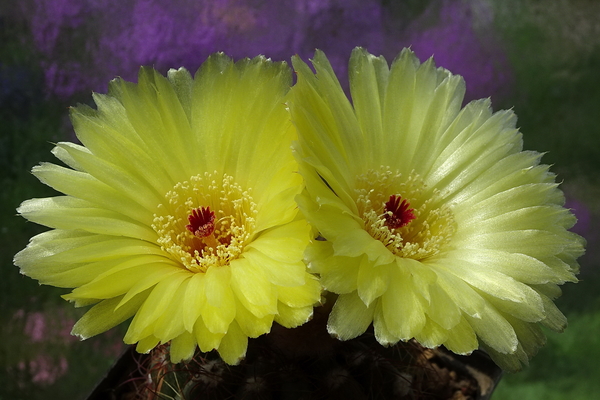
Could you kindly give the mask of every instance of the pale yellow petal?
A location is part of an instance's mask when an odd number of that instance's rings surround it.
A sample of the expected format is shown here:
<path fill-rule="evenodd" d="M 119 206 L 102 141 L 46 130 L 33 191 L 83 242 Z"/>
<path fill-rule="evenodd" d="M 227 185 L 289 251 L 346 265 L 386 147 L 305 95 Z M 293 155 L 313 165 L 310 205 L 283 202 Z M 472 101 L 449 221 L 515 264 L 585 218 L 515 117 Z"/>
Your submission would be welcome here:
<path fill-rule="evenodd" d="M 258 306 L 272 304 L 275 308 L 275 298 L 271 293 L 274 285 L 267 279 L 261 264 L 256 264 L 247 258 L 234 260 L 230 263 L 231 277 L 231 287 L 236 292 L 237 296 L 254 305 Z"/>
<path fill-rule="evenodd" d="M 191 277 L 191 273 L 181 284 L 165 309 L 160 317 L 155 322 L 153 335 L 158 338 L 164 343 L 182 335 L 186 332 L 184 325 L 183 310 L 186 306 L 184 302 L 187 290 Z"/>
<path fill-rule="evenodd" d="M 193 332 L 194 332 L 197 342 L 202 352 L 208 352 L 219 347 L 221 340 L 225 333 L 214 333 L 209 330 L 204 323 L 202 318 L 198 318 L 195 323 Z"/>
<path fill-rule="evenodd" d="M 484 307 L 481 311 L 481 318 L 475 318 L 465 315 L 466 320 L 470 323 L 478 337 L 485 343 L 492 348 L 501 353 L 506 354 L 515 353 L 518 343 L 518 338 L 513 328 L 506 318 L 491 305 L 486 302 Z"/>
<path fill-rule="evenodd" d="M 194 335 L 186 331 L 185 331 L 173 339 L 171 341 L 169 352 L 170 361 L 175 364 L 192 358 L 194 354 L 197 344 Z"/>
<path fill-rule="evenodd" d="M 320 301 L 321 287 L 316 277 L 308 273 L 305 273 L 305 282 L 303 286 L 289 287 L 277 287 L 277 297 L 279 301 L 291 307 L 306 307 L 317 303 Z"/>
<path fill-rule="evenodd" d="M 485 267 L 511 277 L 520 282 L 528 284 L 543 284 L 551 281 L 562 283 L 566 281 L 572 281 L 576 280 L 573 274 L 564 263 L 555 266 L 530 256 L 524 254 L 488 249 L 456 249 L 446 253 L 446 256 L 462 260 Z"/>
<path fill-rule="evenodd" d="M 273 259 L 254 249 L 250 249 L 249 251 L 244 252 L 244 258 L 250 262 L 251 264 L 259 266 L 266 279 L 272 284 L 279 286 L 285 286 L 289 287 L 302 285 L 304 282 L 304 275 L 306 267 L 302 261 L 299 261 L 295 263 L 287 263 L 273 260 Z"/>
<path fill-rule="evenodd" d="M 435 284 L 429 287 L 430 300 L 429 305 L 426 311 L 428 317 L 443 328 L 447 330 L 453 329 L 461 320 L 461 312 L 458 306 L 445 291 L 439 285 Z"/>
<path fill-rule="evenodd" d="M 434 348 L 439 346 L 443 343 L 447 341 L 449 334 L 447 329 L 445 329 L 436 323 L 431 319 L 427 318 L 425 324 L 420 332 L 415 335 L 415 339 L 423 346 L 429 348 Z"/>
<path fill-rule="evenodd" d="M 206 297 L 206 301 L 202 306 L 201 313 L 204 323 L 208 330 L 214 333 L 226 333 L 235 317 L 236 311 L 234 294 L 230 286 L 231 273 L 229 267 L 214 267 L 208 269 L 205 275 L 205 280 L 204 285 Z"/>
<path fill-rule="evenodd" d="M 236 315 L 235 320 L 244 334 L 249 337 L 255 338 L 270 331 L 274 318 L 274 314 L 267 314 L 260 318 L 255 315 L 244 307 L 242 303 L 238 301 L 236 305 Z"/>
<path fill-rule="evenodd" d="M 243 333 L 235 321 L 231 326 L 227 333 L 222 339 L 218 349 L 218 351 L 222 359 L 227 363 L 231 365 L 236 365 L 245 357 L 248 343 L 248 338 Z"/>
<path fill-rule="evenodd" d="M 186 330 L 193 333 L 194 326 L 199 318 L 200 318 L 201 312 L 206 301 L 204 274 L 197 274 L 192 274 L 187 287 L 184 300 L 184 304 L 181 305 L 183 312 L 183 323 Z"/>
<path fill-rule="evenodd" d="M 60 272 L 71 269 L 73 264 L 79 264 L 128 256 L 152 254 L 160 256 L 164 254 L 159 247 L 154 244 L 135 239 L 93 234 L 82 231 L 51 230 L 33 237 L 27 247 L 15 256 L 15 263 L 23 269 L 27 269 L 24 273 L 29 275 L 29 271 L 33 272 L 42 269 L 50 269 L 55 272 Z"/>
<path fill-rule="evenodd" d="M 342 256 L 355 257 L 366 254 L 370 261 L 378 265 L 390 264 L 396 257 L 385 247 L 381 241 L 375 239 L 371 236 L 363 229 L 353 229 L 342 232 L 333 239 L 334 254 Z"/>
<path fill-rule="evenodd" d="M 277 314 L 274 317 L 274 321 L 287 328 L 294 328 L 302 325 L 307 322 L 312 318 L 313 314 L 313 305 L 302 307 L 291 307 L 281 302 L 278 302 Z"/>
<path fill-rule="evenodd" d="M 470 354 L 477 349 L 479 344 L 477 338 L 477 336 L 470 323 L 463 317 L 462 317 L 457 325 L 448 331 L 448 337 L 444 344 L 447 349 L 457 354 L 465 355 Z"/>
<path fill-rule="evenodd" d="M 61 146 L 86 172 L 130 198 L 138 201 L 142 206 L 148 210 L 154 210 L 157 204 L 161 203 L 163 194 L 173 185 L 170 180 L 163 181 L 159 188 L 155 188 L 142 179 L 131 173 L 122 166 L 99 158 L 77 148 L 59 143 L 58 146 Z"/>
<path fill-rule="evenodd" d="M 375 57 L 362 48 L 355 48 L 350 58 L 348 70 L 351 91 L 358 124 L 361 132 L 373 140 L 366 140 L 365 143 L 370 146 L 364 149 L 365 156 L 378 160 L 382 158 L 381 153 L 385 149 L 376 145 L 382 141 L 384 136 L 382 110 L 384 106 L 388 81 L 389 70 L 388 65 L 383 56 Z"/>
<path fill-rule="evenodd" d="M 545 319 L 541 321 L 541 324 L 547 328 L 551 329 L 558 332 L 563 332 L 567 325 L 567 319 L 550 298 L 540 292 L 540 296 L 543 302 L 544 306 L 545 315 Z"/>
<path fill-rule="evenodd" d="M 357 231 L 362 230 L 362 225 L 355 216 L 343 212 L 344 204 L 317 204 L 313 202 L 305 194 L 295 197 L 300 209 L 304 214 L 308 221 L 316 227 L 324 238 L 335 242 L 339 236 L 351 231 Z"/>
<path fill-rule="evenodd" d="M 157 268 L 155 272 L 147 275 L 145 274 L 137 280 L 137 281 L 128 291 L 123 298 L 122 302 L 116 307 L 119 307 L 141 292 L 156 285 L 161 282 L 167 280 L 176 275 L 182 276 L 182 274 L 188 274 L 181 269 L 171 265 L 166 267 L 162 264 L 161 268 Z"/>
<path fill-rule="evenodd" d="M 463 237 L 457 238 L 456 244 L 465 248 L 474 249 L 482 248 L 517 253 L 525 254 L 532 257 L 539 258 L 549 255 L 553 255 L 560 254 L 568 243 L 563 235 L 554 234 L 547 231 L 531 229 L 505 232 L 499 232 L 483 233 L 469 238 Z"/>
<path fill-rule="evenodd" d="M 140 340 L 137 344 L 136 347 L 136 351 L 139 353 L 147 354 L 148 353 L 157 346 L 160 342 L 160 340 L 152 335 L 150 335 L 145 338 Z"/>
<path fill-rule="evenodd" d="M 32 173 L 43 183 L 65 194 L 85 200 L 96 205 L 119 213 L 138 222 L 145 223 L 152 218 L 152 214 L 147 210 L 141 207 L 139 203 L 124 196 L 119 192 L 88 174 L 48 163 L 41 163 L 40 165 L 33 168 Z"/>
<path fill-rule="evenodd" d="M 465 314 L 475 318 L 481 318 L 481 312 L 484 307 L 485 301 L 472 287 L 452 273 L 452 271 L 448 271 L 444 268 L 439 268 L 431 264 L 431 265 L 435 267 L 435 271 L 438 276 L 437 284 L 452 300 L 461 310 Z"/>
<path fill-rule="evenodd" d="M 181 67 L 177 69 L 170 69 L 167 73 L 167 78 L 172 85 L 175 93 L 188 120 L 191 120 L 192 93 L 193 81 L 193 77 L 187 69 Z"/>
<path fill-rule="evenodd" d="M 255 248 L 268 257 L 274 260 L 286 263 L 294 263 L 303 259 L 303 254 L 309 240 L 309 235 L 310 227 L 305 220 L 297 220 L 263 232 L 248 245 L 249 248 Z"/>
<path fill-rule="evenodd" d="M 80 166 L 87 172 L 109 185 L 119 189 L 123 180 L 137 183 L 140 189 L 160 194 L 165 192 L 170 187 L 172 181 L 162 164 L 157 162 L 142 139 L 143 133 L 137 132 L 130 122 L 127 113 L 121 102 L 110 95 L 94 94 L 93 98 L 98 107 L 97 111 L 85 106 L 81 106 L 71 109 L 71 119 L 77 135 L 80 140 L 91 152 L 87 156 L 79 147 L 74 147 L 67 143 L 59 143 L 58 147 L 63 149 Z M 98 167 L 102 165 L 107 165 L 118 167 L 125 175 L 117 177 L 112 177 Z M 128 190 L 121 192 L 136 201 L 136 194 Z M 108 85 L 113 88 L 121 81 L 117 79 Z M 140 197 L 140 201 L 146 200 Z"/>
<path fill-rule="evenodd" d="M 327 332 L 340 340 L 348 340 L 357 337 L 365 332 L 372 322 L 375 309 L 375 304 L 366 305 L 355 291 L 351 293 L 340 295 L 336 301 L 330 314 L 327 325 Z"/>
<path fill-rule="evenodd" d="M 174 182 L 178 182 L 182 176 L 186 178 L 191 175 L 190 162 L 186 148 L 190 145 L 183 143 L 184 138 L 192 136 L 185 129 L 190 130 L 188 119 L 184 116 L 175 127 L 173 124 L 173 117 L 171 113 L 184 113 L 178 101 L 173 101 L 165 110 L 164 105 L 165 97 L 175 97 L 172 87 L 163 76 L 156 73 L 150 68 L 141 68 L 138 75 L 138 83 L 134 84 L 118 79 L 114 82 L 122 86 L 120 99 L 127 114 L 129 124 L 138 134 L 144 143 L 148 153 L 167 173 Z M 178 132 L 174 136 L 172 132 Z"/>
<path fill-rule="evenodd" d="M 142 256 L 117 261 L 122 261 L 115 265 L 109 270 L 99 275 L 90 282 L 74 289 L 71 294 L 63 296 L 67 300 L 74 298 L 87 298 L 106 299 L 122 295 L 128 292 L 132 287 L 138 283 L 140 277 L 162 272 L 166 269 L 173 268 L 173 265 L 168 263 L 156 263 L 154 257 L 146 258 Z"/>
<path fill-rule="evenodd" d="M 116 326 L 134 315 L 145 301 L 149 295 L 149 291 L 139 293 L 139 294 L 126 303 L 118 309 L 115 307 L 122 301 L 122 296 L 111 299 L 104 300 L 91 308 L 73 327 L 71 333 L 83 339 L 86 339 L 108 330 Z"/>
<path fill-rule="evenodd" d="M 483 265 L 474 264 L 467 261 L 459 260 L 452 258 L 446 258 L 438 261 L 436 264 L 439 269 L 443 268 L 448 272 L 453 274 L 471 286 L 480 290 L 484 293 L 505 300 L 516 302 L 539 304 L 539 297 L 535 291 L 529 286 L 519 282 L 511 277 L 492 270 Z"/>
<path fill-rule="evenodd" d="M 184 280 L 189 279 L 189 272 L 182 271 L 174 274 L 167 279 L 163 279 L 155 285 L 132 321 L 126 334 L 124 339 L 126 343 L 134 343 L 147 336 L 143 334 L 161 317 Z M 122 308 L 124 305 L 120 305 Z"/>
<path fill-rule="evenodd" d="M 360 258 L 360 264 L 358 269 L 357 284 L 357 293 L 366 306 L 368 306 L 386 292 L 391 278 L 391 269 L 396 267 L 395 259 L 391 264 L 375 265 L 365 256 Z"/>
<path fill-rule="evenodd" d="M 382 312 L 386 327 L 397 338 L 403 340 L 409 340 L 419 333 L 423 328 L 426 322 L 425 307 L 425 300 L 416 292 L 408 271 L 403 268 L 390 268 L 389 288 L 381 297 L 381 304 Z"/>
<path fill-rule="evenodd" d="M 375 308 L 373 318 L 373 323 L 375 335 L 376 340 L 383 346 L 389 346 L 397 343 L 401 339 L 394 335 L 388 328 L 386 324 L 383 312 L 382 302 L 378 301 L 375 305 Z"/>
<path fill-rule="evenodd" d="M 51 198 L 33 199 L 23 202 L 17 211 L 30 221 L 53 228 L 68 230 L 84 230 L 88 232 L 105 235 L 123 236 L 155 242 L 157 238 L 156 234 L 149 226 L 141 224 L 119 213 L 101 208 L 98 208 L 86 201 L 66 196 L 60 196 Z"/>
<path fill-rule="evenodd" d="M 311 269 L 320 274 L 320 281 L 324 288 L 335 293 L 344 294 L 357 290 L 358 286 L 358 278 L 361 260 L 367 256 L 359 257 L 352 257 L 334 256 L 330 255 L 329 257 L 311 259 L 310 264 Z M 332 254 L 333 250 L 330 242 L 321 242 L 327 244 L 331 249 L 330 253 Z"/>
<path fill-rule="evenodd" d="M 335 182 L 333 189 L 338 185 L 344 186 L 344 182 L 350 182 L 350 171 L 344 168 L 347 159 L 361 160 L 351 156 L 359 153 L 362 149 L 359 142 L 354 139 L 360 134 L 356 125 L 356 118 L 348 101 L 327 59 L 322 52 L 317 51 L 313 60 L 313 65 L 317 71 L 318 78 L 314 76 L 310 68 L 297 57 L 291 59 L 298 76 L 298 81 L 294 87 L 293 95 L 289 100 L 292 119 L 298 130 L 302 132 L 313 145 L 310 149 L 304 147 L 304 150 L 316 155 L 316 159 L 332 159 L 336 161 L 328 164 L 331 175 L 325 174 L 324 171 L 319 171 L 326 180 Z"/>

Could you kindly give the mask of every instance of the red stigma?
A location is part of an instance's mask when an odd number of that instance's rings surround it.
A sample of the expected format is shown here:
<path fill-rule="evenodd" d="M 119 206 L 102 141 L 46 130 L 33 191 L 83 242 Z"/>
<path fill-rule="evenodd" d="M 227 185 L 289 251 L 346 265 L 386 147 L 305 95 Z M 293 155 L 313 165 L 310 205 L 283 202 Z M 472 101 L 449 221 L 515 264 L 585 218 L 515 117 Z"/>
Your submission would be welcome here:
<path fill-rule="evenodd" d="M 410 208 L 410 204 L 406 200 L 402 200 L 401 196 L 391 195 L 389 201 L 385 203 L 385 211 L 384 216 L 387 226 L 392 229 L 396 229 L 406 225 L 416 218 L 413 212 L 414 210 Z"/>
<path fill-rule="evenodd" d="M 185 227 L 196 236 L 200 238 L 209 236 L 213 233 L 215 226 L 214 227 L 215 214 L 210 209 L 210 207 L 201 207 L 192 210 L 192 214 L 188 216 L 190 224 Z"/>

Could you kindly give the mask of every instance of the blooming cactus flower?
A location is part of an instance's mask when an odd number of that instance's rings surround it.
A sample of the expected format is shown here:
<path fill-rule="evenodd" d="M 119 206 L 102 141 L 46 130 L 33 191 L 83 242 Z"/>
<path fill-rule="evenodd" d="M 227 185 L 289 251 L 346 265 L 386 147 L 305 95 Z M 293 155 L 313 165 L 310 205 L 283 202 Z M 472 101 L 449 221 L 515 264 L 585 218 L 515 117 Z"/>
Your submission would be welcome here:
<path fill-rule="evenodd" d="M 78 137 L 83 145 L 59 142 L 52 153 L 69 167 L 44 163 L 32 169 L 35 177 L 66 195 L 25 201 L 17 211 L 27 219 L 54 229 L 34 237 L 28 246 L 14 258 L 23 273 L 45 284 L 74 289 L 64 297 L 79 306 L 95 304 L 74 326 L 73 333 L 85 339 L 133 317 L 124 341 L 137 344 L 137 350 L 145 353 L 160 343 L 171 341 L 171 360 L 175 362 L 192 357 L 197 343 L 202 351 L 217 349 L 226 362 L 235 363 L 245 354 L 248 339 L 269 332 L 274 321 L 291 328 L 307 322 L 322 291 L 317 280 L 307 272 L 302 256 L 309 239 L 310 225 L 299 217 L 294 198 L 304 187 L 289 145 L 295 134 L 283 101 L 291 83 L 291 69 L 284 63 L 274 63 L 262 57 L 234 62 L 222 54 L 214 54 L 201 67 L 194 78 L 185 69 L 171 70 L 166 78 L 150 68 L 141 68 L 137 85 L 118 79 L 111 82 L 108 95 L 93 94 L 98 110 L 79 105 L 70 113 Z"/>
<path fill-rule="evenodd" d="M 295 147 L 306 189 L 297 199 L 300 209 L 322 237 L 312 242 L 306 254 L 312 270 L 318 274 L 325 289 L 339 295 L 328 320 L 328 331 L 343 340 L 359 336 L 373 323 L 376 340 L 385 345 L 414 338 L 427 348 L 443 345 L 455 353 L 467 354 L 481 346 L 505 369 L 518 370 L 545 340 L 540 325 L 561 332 L 567 321 L 552 301 L 560 294 L 559 284 L 576 281 L 577 259 L 583 252 L 583 239 L 567 230 L 575 224 L 575 217 L 563 206 L 564 198 L 547 166 L 539 164 L 541 154 L 522 150 L 522 138 L 515 126 L 517 117 L 510 111 L 491 112 L 489 100 L 473 101 L 461 109 L 465 87 L 463 79 L 435 66 L 431 59 L 421 64 L 410 50 L 404 49 L 389 68 L 383 57 L 375 57 L 359 47 L 353 51 L 349 65 L 351 104 L 344 94 L 324 53 L 317 51 L 312 62 L 317 75 L 297 57 L 292 61 L 299 77 L 288 104 L 300 138 Z"/>

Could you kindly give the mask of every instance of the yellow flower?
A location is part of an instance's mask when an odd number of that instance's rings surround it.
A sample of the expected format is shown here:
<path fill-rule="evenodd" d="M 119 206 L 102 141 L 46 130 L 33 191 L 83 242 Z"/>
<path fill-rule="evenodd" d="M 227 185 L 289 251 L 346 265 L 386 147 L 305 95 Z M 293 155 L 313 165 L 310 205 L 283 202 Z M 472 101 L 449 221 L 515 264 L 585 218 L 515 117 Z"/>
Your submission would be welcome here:
<path fill-rule="evenodd" d="M 491 112 L 489 100 L 474 101 L 461 109 L 465 87 L 462 78 L 434 65 L 431 59 L 421 65 L 412 52 L 406 49 L 395 59 L 390 69 L 386 61 L 357 47 L 351 55 L 349 69 L 352 104 L 346 98 L 324 54 L 317 51 L 313 63 L 316 75 L 297 57 L 292 61 L 299 77 L 288 104 L 300 136 L 296 151 L 307 189 L 297 199 L 302 212 L 326 241 L 314 240 L 307 251 L 307 259 L 326 290 L 339 294 L 328 321 L 328 331 L 344 341 L 360 335 L 373 323 L 377 340 L 385 345 L 414 338 L 427 348 L 443 345 L 455 353 L 467 354 L 483 346 L 504 369 L 516 370 L 531 357 L 545 340 L 540 324 L 560 332 L 567 322 L 552 300 L 560 294 L 559 284 L 576 281 L 577 259 L 583 252 L 583 239 L 567 231 L 575 222 L 574 216 L 563 207 L 564 198 L 547 166 L 539 164 L 541 154 L 522 150 L 522 136 L 515 127 L 516 117 L 511 111 Z"/>
<path fill-rule="evenodd" d="M 313 305 L 320 300 L 320 285 L 307 271 L 302 258 L 311 230 L 307 222 L 299 217 L 294 198 L 303 188 L 289 145 L 296 136 L 283 101 L 291 83 L 291 69 L 284 63 L 273 63 L 262 56 L 233 63 L 228 57 L 215 53 L 201 67 L 194 78 L 185 69 L 171 70 L 166 78 L 150 68 L 141 68 L 138 85 L 117 79 L 111 82 L 108 95 L 93 94 L 98 110 L 83 106 L 73 109 L 71 117 L 81 145 L 60 142 L 52 152 L 70 168 L 43 162 L 32 171 L 41 181 L 66 195 L 25 201 L 17 211 L 27 219 L 54 229 L 34 237 L 26 249 L 16 255 L 15 261 L 22 273 L 49 285 L 75 289 L 64 297 L 79 306 L 95 304 L 73 328 L 73 333 L 84 339 L 102 332 L 133 316 L 124 340 L 137 345 L 137 350 L 145 353 L 160 343 L 171 341 L 171 361 L 176 362 L 192 357 L 197 343 L 202 351 L 217 349 L 226 362 L 235 363 L 245 354 L 248 339 L 269 332 L 274 320 L 285 327 L 296 327 L 311 318 Z"/>

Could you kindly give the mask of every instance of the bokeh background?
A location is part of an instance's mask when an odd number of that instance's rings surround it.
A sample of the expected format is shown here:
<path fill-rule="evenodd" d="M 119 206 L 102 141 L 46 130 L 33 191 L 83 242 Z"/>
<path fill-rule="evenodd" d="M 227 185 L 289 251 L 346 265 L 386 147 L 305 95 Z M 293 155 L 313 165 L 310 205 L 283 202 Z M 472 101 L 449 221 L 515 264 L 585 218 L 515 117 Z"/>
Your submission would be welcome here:
<path fill-rule="evenodd" d="M 28 171 L 40 161 L 52 161 L 52 142 L 76 140 L 68 119 L 68 106 L 83 103 L 91 104 L 91 91 L 105 92 L 109 80 L 117 76 L 135 81 L 139 65 L 150 65 L 165 73 L 169 68 L 183 66 L 194 72 L 208 55 L 219 50 L 237 59 L 262 54 L 275 60 L 288 60 L 295 53 L 307 60 L 317 47 L 325 51 L 343 83 L 347 77 L 347 60 L 353 47 L 361 45 L 391 61 L 402 48 L 410 46 L 423 61 L 433 55 L 437 64 L 465 77 L 467 85 L 466 101 L 490 96 L 495 109 L 512 108 L 517 113 L 526 148 L 546 153 L 544 163 L 551 164 L 579 221 L 574 230 L 588 240 L 588 252 L 581 260 L 580 284 L 567 284 L 558 304 L 571 321 L 564 334 L 548 333 L 548 343 L 522 373 L 506 375 L 492 399 L 597 399 L 600 392 L 600 254 L 598 245 L 600 206 L 600 2 L 591 0 L 188 0 L 2 0 L 0 10 L 0 399 L 84 399 L 123 350 L 121 327 L 82 343 L 68 334 L 74 322 L 84 313 L 59 298 L 66 290 L 42 286 L 22 275 L 12 263 L 12 256 L 26 245 L 30 237 L 44 229 L 17 217 L 15 209 L 24 199 L 54 195 L 52 190 L 39 183 Z"/>

